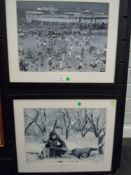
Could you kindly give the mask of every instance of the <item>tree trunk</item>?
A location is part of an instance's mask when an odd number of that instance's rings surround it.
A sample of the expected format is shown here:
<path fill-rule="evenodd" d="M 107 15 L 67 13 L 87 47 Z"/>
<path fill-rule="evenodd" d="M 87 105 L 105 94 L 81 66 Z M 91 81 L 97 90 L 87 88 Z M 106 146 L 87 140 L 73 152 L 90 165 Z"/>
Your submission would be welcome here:
<path fill-rule="evenodd" d="M 66 108 L 65 110 L 66 116 L 68 120 L 68 122 L 66 126 L 66 139 L 68 139 L 70 130 L 71 120 L 68 112 Z M 65 121 L 66 121 L 66 120 L 65 119 Z"/>
<path fill-rule="evenodd" d="M 69 136 L 69 132 L 67 128 L 66 133 L 66 140 L 67 140 Z"/>
<path fill-rule="evenodd" d="M 104 146 L 103 140 L 105 135 L 105 132 L 103 135 L 98 137 L 98 143 L 99 149 L 98 147 L 99 154 L 104 154 L 103 148 Z M 99 145 L 100 145 L 100 146 L 99 147 Z"/>
<path fill-rule="evenodd" d="M 62 126 L 60 129 L 61 129 L 61 133 L 63 136 L 64 132 Z"/>
<path fill-rule="evenodd" d="M 103 147 L 104 146 L 102 146 L 98 148 L 99 154 L 104 154 Z"/>

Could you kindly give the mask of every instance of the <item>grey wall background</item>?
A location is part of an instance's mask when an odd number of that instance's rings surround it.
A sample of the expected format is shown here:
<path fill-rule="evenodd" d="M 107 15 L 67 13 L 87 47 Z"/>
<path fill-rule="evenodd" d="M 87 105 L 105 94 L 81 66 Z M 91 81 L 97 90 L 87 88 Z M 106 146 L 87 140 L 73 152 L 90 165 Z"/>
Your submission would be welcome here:
<path fill-rule="evenodd" d="M 127 89 L 126 104 L 125 115 L 125 119 L 124 130 L 123 137 L 127 138 L 131 138 L 131 37 L 130 39 L 130 54 L 129 59 L 128 74 L 128 80 Z"/>
<path fill-rule="evenodd" d="M 131 38 L 130 40 L 130 56 L 129 61 L 128 74 L 128 78 L 127 93 L 126 105 L 125 116 L 125 124 L 130 124 L 131 126 Z"/>

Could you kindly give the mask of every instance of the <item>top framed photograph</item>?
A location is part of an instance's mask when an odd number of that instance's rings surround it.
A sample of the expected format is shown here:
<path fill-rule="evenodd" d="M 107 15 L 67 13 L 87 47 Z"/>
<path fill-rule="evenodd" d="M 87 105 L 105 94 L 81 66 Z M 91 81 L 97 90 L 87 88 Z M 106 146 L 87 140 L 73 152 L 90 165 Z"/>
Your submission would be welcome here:
<path fill-rule="evenodd" d="M 23 83 L 114 83 L 115 79 L 116 58 L 118 31 L 119 12 L 120 0 L 53 0 L 49 1 L 45 0 L 6 0 L 6 17 L 7 29 L 8 51 L 9 76 L 10 82 Z"/>

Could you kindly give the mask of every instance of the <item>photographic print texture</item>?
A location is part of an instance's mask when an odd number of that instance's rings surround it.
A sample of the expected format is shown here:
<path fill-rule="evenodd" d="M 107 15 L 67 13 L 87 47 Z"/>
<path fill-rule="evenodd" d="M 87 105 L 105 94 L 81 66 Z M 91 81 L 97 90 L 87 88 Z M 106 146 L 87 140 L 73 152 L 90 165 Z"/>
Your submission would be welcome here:
<path fill-rule="evenodd" d="M 74 108 L 26 108 L 23 110 L 24 118 L 24 129 L 25 137 L 26 159 L 26 163 L 36 163 L 57 162 L 61 163 L 66 162 L 102 162 L 104 159 L 104 150 L 106 130 L 106 108 L 80 108 L 82 109 Z"/>
<path fill-rule="evenodd" d="M 117 102 L 115 99 L 109 100 L 92 100 L 84 100 L 74 99 L 70 100 L 64 99 L 57 100 L 49 99 L 37 99 L 39 100 L 32 99 L 20 100 L 15 99 L 13 102 L 14 106 L 15 127 L 16 141 L 17 156 L 18 166 L 18 172 L 31 172 L 29 173 L 38 172 L 92 172 L 111 171 L 113 151 L 114 135 L 115 119 Z"/>
<path fill-rule="evenodd" d="M 17 1 L 17 14 L 18 32 L 19 66 L 19 70 L 22 72 L 105 72 L 106 70 L 107 45 L 108 31 L 109 7 L 109 3 L 83 2 L 67 1 Z"/>

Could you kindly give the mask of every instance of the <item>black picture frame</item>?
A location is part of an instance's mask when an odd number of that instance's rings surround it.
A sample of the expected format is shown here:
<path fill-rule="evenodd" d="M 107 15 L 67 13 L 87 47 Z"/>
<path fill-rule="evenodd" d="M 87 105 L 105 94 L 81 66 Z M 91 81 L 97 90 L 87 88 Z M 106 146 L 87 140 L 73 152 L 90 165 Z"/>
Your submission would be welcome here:
<path fill-rule="evenodd" d="M 0 147 L 4 147 L 4 139 L 3 126 L 3 114 L 1 100 L 1 93 L 0 95 Z"/>
<path fill-rule="evenodd" d="M 111 95 L 113 94 L 107 95 L 97 95 L 99 94 L 92 96 L 94 95 L 88 94 L 84 95 L 79 93 L 80 94 L 70 94 L 66 95 L 62 93 L 60 94 L 52 94 L 48 92 L 39 93 L 34 95 L 32 91 L 29 95 L 29 93 L 18 93 L 18 91 L 14 92 L 16 93 L 12 93 L 8 94 L 6 93 L 5 92 L 6 96 L 4 94 L 4 109 L 6 103 L 6 120 L 10 118 L 11 117 L 10 123 L 10 127 L 8 127 L 8 133 L 10 130 L 10 135 L 7 136 L 10 138 L 6 139 L 5 137 L 5 140 L 12 140 L 10 147 L 12 154 L 13 159 L 12 160 L 10 163 L 12 166 L 7 170 L 15 172 L 17 174 L 18 172 L 16 150 L 15 133 L 14 116 L 13 101 L 14 99 L 18 100 L 37 99 L 35 100 L 42 99 L 66 99 L 102 99 L 116 99 L 117 101 L 117 106 L 116 119 L 114 137 L 113 152 L 112 167 L 110 172 L 95 172 L 89 173 L 91 172 L 86 173 L 90 175 L 95 174 L 99 175 L 100 174 L 111 174 L 115 173 L 118 169 L 120 165 L 120 153 L 121 149 L 122 137 L 123 120 L 122 111 L 120 107 L 123 102 L 122 101 L 121 97 L 116 95 L 117 96 Z M 63 173 L 66 174 L 74 174 L 72 171 L 72 173 L 68 172 L 70 173 Z M 9 148 L 8 147 L 8 144 L 7 144 L 5 149 Z M 20 174 L 26 174 L 26 172 L 22 173 L 18 173 Z M 80 174 L 76 172 L 75 174 L 76 174 Z M 49 173 L 44 173 L 47 174 L 51 174 Z M 37 173 L 35 174 L 39 174 L 41 173 Z M 5 166 L 1 167 L 4 168 Z M 60 174 L 62 173 L 57 173 Z M 81 173 L 84 174 L 85 174 L 85 173 Z"/>
<path fill-rule="evenodd" d="M 124 1 L 124 2 L 120 0 L 120 4 L 119 21 L 119 26 L 117 44 L 117 53 L 115 73 L 115 79 L 114 83 L 45 83 L 39 82 L 41 83 L 29 82 L 31 83 L 25 82 L 21 83 L 15 82 L 10 82 L 9 79 L 8 57 L 7 50 L 7 41 L 6 26 L 5 21 L 6 23 L 6 16 L 4 11 L 3 17 L 5 19 L 3 23 L 4 33 L 2 36 L 4 39 L 4 51 L 5 51 L 3 55 L 6 58 L 1 62 L 3 63 L 2 66 L 3 71 L 6 78 L 3 79 L 3 84 L 7 85 L 11 85 L 9 86 L 12 87 L 15 85 L 17 87 L 40 87 L 46 87 L 44 86 L 51 87 L 52 85 L 55 87 L 99 87 L 97 88 L 105 86 L 106 87 L 118 87 L 119 89 L 119 84 L 123 83 L 125 81 L 124 77 L 125 79 L 125 66 L 127 66 L 128 62 L 128 57 L 126 54 L 129 49 L 129 39 L 128 41 L 129 33 L 129 21 L 128 16 L 129 18 L 128 4 L 128 0 Z"/>
<path fill-rule="evenodd" d="M 9 78 L 8 62 L 7 43 L 6 25 L 5 6 L 5 0 L 0 0 L 0 19 L 1 23 L 0 38 L 0 62 L 1 70 L 0 68 L 1 73 L 2 99 L 2 104 L 4 119 L 3 117 L 4 132 L 5 144 L 4 148 L 0 148 L 0 172 L 5 172 L 14 174 L 18 174 L 17 171 L 17 162 L 16 153 L 15 136 L 14 125 L 13 110 L 12 99 L 25 99 L 30 98 L 34 99 L 47 98 L 59 98 L 57 99 L 66 98 L 74 98 L 77 96 L 78 99 L 85 98 L 96 98 L 107 99 L 116 98 L 118 101 L 117 114 L 116 118 L 115 133 L 113 157 L 112 166 L 112 172 L 100 172 L 96 175 L 101 175 L 114 174 L 120 166 L 121 149 L 122 143 L 122 138 L 124 119 L 125 97 L 126 95 L 128 59 L 129 55 L 130 25 L 131 14 L 130 12 L 131 4 L 130 0 L 121 0 L 120 5 L 119 28 L 116 65 L 115 82 L 113 83 L 105 83 L 98 84 L 94 83 L 88 84 L 69 83 L 71 84 L 41 83 L 10 83 Z M 80 174 L 79 172 L 74 174 Z M 21 174 L 26 174 L 25 172 Z M 87 174 L 86 172 L 82 174 Z"/>

